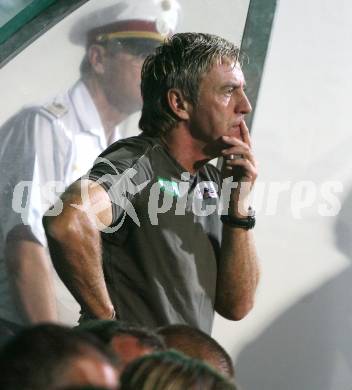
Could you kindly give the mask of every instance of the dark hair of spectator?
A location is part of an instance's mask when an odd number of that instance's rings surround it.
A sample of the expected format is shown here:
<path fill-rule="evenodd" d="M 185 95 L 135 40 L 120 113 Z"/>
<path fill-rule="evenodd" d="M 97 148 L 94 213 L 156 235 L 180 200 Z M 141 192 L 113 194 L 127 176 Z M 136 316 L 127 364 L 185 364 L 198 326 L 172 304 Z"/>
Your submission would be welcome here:
<path fill-rule="evenodd" d="M 53 388 L 58 379 L 62 376 L 65 369 L 72 359 L 82 354 L 92 351 L 102 358 L 100 359 L 113 365 L 114 361 L 114 357 L 107 352 L 103 344 L 93 336 L 88 334 L 80 334 L 73 332 L 71 328 L 52 324 L 43 324 L 27 328 L 21 331 L 4 345 L 0 352 L 0 386 L 2 390 L 45 390 Z"/>
<path fill-rule="evenodd" d="M 162 337 L 148 329 L 140 327 L 132 326 L 128 324 L 114 320 L 92 320 L 85 322 L 74 329 L 77 331 L 83 331 L 91 333 L 106 345 L 109 344 L 112 339 L 117 336 L 134 336 L 142 346 L 148 347 L 155 351 L 162 351 L 166 349 L 166 347 Z"/>
<path fill-rule="evenodd" d="M 88 385 L 86 386 L 72 386 L 60 388 L 59 390 L 111 390 L 109 389 L 104 387 Z"/>
<path fill-rule="evenodd" d="M 86 386 L 72 386 L 60 388 L 59 390 L 111 390 L 109 389 L 104 387 L 88 385 Z"/>
<path fill-rule="evenodd" d="M 198 329 L 182 324 L 176 324 L 158 328 L 157 333 L 163 337 L 167 347 L 169 348 L 173 348 L 180 351 L 188 356 L 202 360 L 207 362 L 213 366 L 216 366 L 222 374 L 230 378 L 234 378 L 234 369 L 231 357 L 217 341 L 207 334 Z"/>
<path fill-rule="evenodd" d="M 214 35 L 201 33 L 176 33 L 162 45 L 157 48 L 155 54 L 149 55 L 143 65 L 142 72 L 141 91 L 143 99 L 142 115 L 138 125 L 143 132 L 151 136 L 156 136 L 168 132 L 176 126 L 179 120 L 170 109 L 167 98 L 168 91 L 173 88 L 178 89 L 186 100 L 195 106 L 198 99 L 199 86 L 203 76 L 209 71 L 214 64 L 226 62 L 236 63 L 239 58 L 239 50 L 235 45 L 220 37 Z"/>

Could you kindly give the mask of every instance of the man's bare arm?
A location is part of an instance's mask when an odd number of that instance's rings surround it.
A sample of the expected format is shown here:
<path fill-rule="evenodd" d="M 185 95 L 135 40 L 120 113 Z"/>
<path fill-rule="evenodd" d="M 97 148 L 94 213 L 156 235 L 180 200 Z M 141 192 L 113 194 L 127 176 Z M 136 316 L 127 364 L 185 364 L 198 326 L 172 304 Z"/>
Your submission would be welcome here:
<path fill-rule="evenodd" d="M 6 244 L 5 251 L 5 256 L 9 277 L 9 281 L 18 307 L 25 321 L 29 323 L 36 323 L 45 321 L 56 322 L 58 319 L 52 269 L 50 258 L 46 250 L 36 239 L 28 226 L 18 225 L 9 233 Z"/>
<path fill-rule="evenodd" d="M 254 305 L 254 298 L 259 279 L 259 270 L 255 248 L 252 233 L 243 229 L 224 226 L 221 256 L 219 263 L 218 271 L 216 301 L 216 311 L 227 319 L 236 320 L 240 320 L 247 315 Z"/>
<path fill-rule="evenodd" d="M 256 289 L 259 281 L 259 268 L 253 236 L 251 231 L 241 228 L 228 226 L 224 223 L 220 258 L 218 268 L 217 286 L 215 307 L 218 313 L 227 318 L 233 320 L 241 320 L 253 307 Z M 241 127 L 242 140 L 227 137 L 223 140 L 231 146 L 222 151 L 225 158 L 232 154 L 243 157 L 238 159 L 227 160 L 227 166 L 223 170 L 223 177 L 230 175 L 233 176 L 234 181 L 240 184 L 231 193 L 229 212 L 229 216 L 237 218 L 243 218 L 249 193 L 252 188 L 257 176 L 256 162 L 251 150 L 251 143 L 248 129 L 243 121 Z"/>
<path fill-rule="evenodd" d="M 111 204 L 108 194 L 100 185 L 88 180 L 84 180 L 73 184 L 62 196 L 63 204 L 63 210 L 57 217 L 45 216 L 43 220 L 48 240 L 50 252 L 54 265 L 60 277 L 85 312 L 97 318 L 111 318 L 114 312 L 114 308 L 108 293 L 103 274 L 100 231 L 97 226 L 97 221 L 106 226 L 110 225 L 112 221 L 112 213 Z M 82 187 L 89 196 L 82 200 Z"/>

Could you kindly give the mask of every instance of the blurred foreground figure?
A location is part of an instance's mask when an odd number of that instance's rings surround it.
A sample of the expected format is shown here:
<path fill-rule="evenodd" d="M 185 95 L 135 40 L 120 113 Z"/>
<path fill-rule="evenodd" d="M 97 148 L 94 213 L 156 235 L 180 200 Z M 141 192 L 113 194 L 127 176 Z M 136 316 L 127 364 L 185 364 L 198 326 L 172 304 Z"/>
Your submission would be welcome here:
<path fill-rule="evenodd" d="M 208 366 L 198 360 L 189 358 L 173 351 L 167 351 L 161 353 L 149 355 L 141 358 L 135 361 L 128 366 L 126 368 L 120 379 L 120 385 L 119 390 L 164 390 L 168 389 L 177 390 L 236 390 L 236 386 L 230 382 Z"/>
<path fill-rule="evenodd" d="M 137 358 L 152 353 L 165 350 L 166 347 L 161 337 L 151 331 L 144 328 L 135 327 L 119 323 L 119 321 L 107 320 L 90 320 L 77 327 L 75 331 L 83 331 L 91 333 L 113 351 L 118 356 L 117 365 L 118 372 L 122 372 L 125 366 Z"/>
<path fill-rule="evenodd" d="M 79 302 L 83 313 L 82 320 L 88 318 L 109 319 L 113 318 L 151 328 L 181 322 L 211 333 L 215 310 L 229 320 L 240 320 L 252 309 L 259 276 L 256 252 L 252 232 L 255 220 L 247 205 L 248 197 L 257 176 L 256 162 L 252 152 L 249 131 L 243 119 L 252 109 L 244 91 L 245 81 L 238 59 L 239 51 L 232 43 L 211 34 L 183 33 L 174 35 L 156 50 L 155 54 L 148 56 L 143 66 L 141 83 L 143 102 L 142 114 L 139 125 L 143 131 L 141 135 L 116 142 L 102 153 L 86 176 L 72 185 L 44 218 L 51 256 L 59 275 Z M 226 163 L 221 172 L 207 162 L 219 156 L 225 157 Z M 52 211 L 62 207 L 62 212 L 52 216 Z"/>
<path fill-rule="evenodd" d="M 0 353 L 0 382 L 2 390 L 50 390 L 59 389 L 70 386 L 81 386 L 86 385 L 99 386 L 111 389 L 116 389 L 118 378 L 113 366 L 115 361 L 105 350 L 102 344 L 89 335 L 77 334 L 68 328 L 55 325 L 38 325 L 20 332 L 4 346 Z"/>
<path fill-rule="evenodd" d="M 57 320 L 57 314 L 51 265 L 46 248 L 47 244 L 42 224 L 43 213 L 61 192 L 71 183 L 85 173 L 99 154 L 111 143 L 127 135 L 121 132 L 118 126 L 126 117 L 141 109 L 140 76 L 143 60 L 175 29 L 178 11 L 178 1 L 129 0 L 119 2 L 115 5 L 98 11 L 78 22 L 71 32 L 71 40 L 76 44 L 85 45 L 86 53 L 81 65 L 81 79 L 68 91 L 43 105 L 26 108 L 6 122 L 0 130 L 0 280 L 0 325 L 16 330 L 15 324 Z"/>
<path fill-rule="evenodd" d="M 190 357 L 199 359 L 207 363 L 223 375 L 231 379 L 234 379 L 234 370 L 231 358 L 219 343 L 214 339 L 205 333 L 197 329 L 184 325 L 170 325 L 158 329 L 157 333 L 162 336 L 168 348 L 174 349 L 179 351 Z"/>

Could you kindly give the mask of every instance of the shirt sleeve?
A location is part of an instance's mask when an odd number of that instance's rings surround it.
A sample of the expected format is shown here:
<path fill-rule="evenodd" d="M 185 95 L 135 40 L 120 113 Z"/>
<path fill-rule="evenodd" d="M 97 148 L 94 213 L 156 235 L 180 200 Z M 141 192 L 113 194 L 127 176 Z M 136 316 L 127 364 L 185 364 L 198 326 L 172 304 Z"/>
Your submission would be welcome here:
<path fill-rule="evenodd" d="M 104 188 L 108 194 L 111 202 L 113 218 L 111 226 L 116 226 L 121 224 L 127 214 L 133 221 L 136 216 L 133 204 L 136 196 L 144 187 L 144 183 L 140 184 L 140 175 L 138 174 L 137 167 L 129 161 L 127 161 L 122 157 L 123 153 L 122 151 L 120 159 L 118 154 L 114 154 L 113 159 L 99 157 L 92 168 L 85 177 L 96 182 Z"/>
<path fill-rule="evenodd" d="M 21 112 L 7 122 L 0 130 L 0 136 L 3 141 L 0 147 L 0 202 L 2 206 L 0 211 L 2 236 L 5 240 L 7 235 L 15 226 L 22 224 L 30 226 L 33 234 L 42 245 L 46 245 L 46 239 L 42 223 L 42 217 L 44 213 L 56 199 L 59 193 L 64 192 L 64 170 L 65 152 L 62 148 L 63 140 L 58 140 L 59 134 L 54 127 L 54 121 L 40 114 L 38 110 L 28 109 Z"/>

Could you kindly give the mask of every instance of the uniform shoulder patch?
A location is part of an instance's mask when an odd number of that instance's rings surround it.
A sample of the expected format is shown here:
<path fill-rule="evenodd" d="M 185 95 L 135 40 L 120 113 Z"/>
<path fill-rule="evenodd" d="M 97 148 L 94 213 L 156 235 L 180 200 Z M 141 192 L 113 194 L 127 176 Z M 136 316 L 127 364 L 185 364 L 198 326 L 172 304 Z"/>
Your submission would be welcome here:
<path fill-rule="evenodd" d="M 68 112 L 68 108 L 66 106 L 59 102 L 53 102 L 43 107 L 45 111 L 46 111 L 53 115 L 54 117 L 59 118 L 66 114 Z"/>

